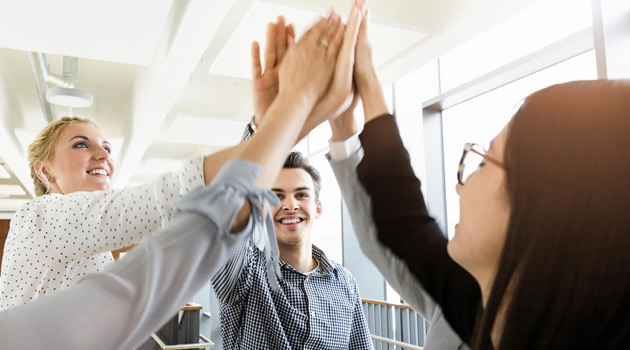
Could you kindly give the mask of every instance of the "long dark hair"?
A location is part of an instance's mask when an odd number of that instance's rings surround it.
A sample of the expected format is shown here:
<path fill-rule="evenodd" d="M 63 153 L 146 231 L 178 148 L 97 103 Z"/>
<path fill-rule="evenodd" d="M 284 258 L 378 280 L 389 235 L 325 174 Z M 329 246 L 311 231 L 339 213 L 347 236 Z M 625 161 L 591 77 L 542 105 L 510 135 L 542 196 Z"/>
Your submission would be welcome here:
<path fill-rule="evenodd" d="M 511 121 L 505 152 L 506 186 L 511 206 L 511 215 L 505 244 L 494 284 L 474 341 L 475 349 L 490 349 L 494 347 L 489 339 L 496 319 L 501 335 L 497 349 L 620 349 L 630 346 L 630 81 L 600 81 L 574 82 L 552 86 L 529 96 Z"/>

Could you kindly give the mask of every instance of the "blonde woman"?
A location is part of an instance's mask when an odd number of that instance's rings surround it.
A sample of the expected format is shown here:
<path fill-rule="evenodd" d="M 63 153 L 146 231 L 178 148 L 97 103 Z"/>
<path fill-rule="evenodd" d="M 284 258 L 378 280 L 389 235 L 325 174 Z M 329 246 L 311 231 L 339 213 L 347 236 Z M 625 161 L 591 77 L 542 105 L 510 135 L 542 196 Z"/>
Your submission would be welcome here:
<path fill-rule="evenodd" d="M 122 189 L 111 189 L 116 167 L 111 155 L 111 145 L 92 120 L 75 117 L 66 117 L 52 123 L 42 130 L 28 149 L 29 164 L 36 191 L 38 197 L 22 206 L 13 216 L 4 251 L 0 281 L 0 310 L 24 304 L 68 287 L 76 279 L 91 273 L 101 271 L 114 261 L 110 251 L 137 243 L 144 237 L 164 226 L 169 220 L 175 203 L 186 193 L 205 182 L 204 165 L 211 165 L 201 157 L 188 161 L 180 173 L 163 175 L 144 185 Z"/>
<path fill-rule="evenodd" d="M 257 134 L 231 155 L 240 158 L 228 162 L 210 185 L 191 193 L 178 204 L 178 209 L 171 226 L 145 241 L 127 257 L 104 272 L 94 274 L 61 293 L 30 304 L 13 308 L 0 313 L 0 348 L 4 348 L 123 349 L 134 348 L 169 317 L 178 305 L 189 297 L 255 232 L 267 230 L 273 233 L 273 221 L 265 209 L 279 202 L 269 188 L 280 171 L 282 163 L 297 139 L 298 133 L 307 120 L 312 120 L 315 103 L 325 94 L 329 95 L 337 90 L 327 88 L 332 77 L 341 43 L 342 27 L 338 19 L 331 22 L 330 17 L 319 22 L 287 54 L 287 62 L 280 71 L 281 90 L 267 112 L 265 123 Z M 352 55 L 355 47 L 343 44 L 341 51 Z M 320 45 L 322 41 L 328 42 L 327 48 Z M 340 55 L 339 61 L 348 56 Z"/>

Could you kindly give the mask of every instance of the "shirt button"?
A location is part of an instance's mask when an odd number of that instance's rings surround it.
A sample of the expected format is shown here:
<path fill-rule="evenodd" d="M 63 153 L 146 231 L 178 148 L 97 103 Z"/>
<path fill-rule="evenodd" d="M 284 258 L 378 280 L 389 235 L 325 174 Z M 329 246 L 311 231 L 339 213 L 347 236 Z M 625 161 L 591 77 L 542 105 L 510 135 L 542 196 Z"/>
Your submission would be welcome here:
<path fill-rule="evenodd" d="M 311 317 L 315 317 L 315 313 L 313 310 L 311 313 Z"/>

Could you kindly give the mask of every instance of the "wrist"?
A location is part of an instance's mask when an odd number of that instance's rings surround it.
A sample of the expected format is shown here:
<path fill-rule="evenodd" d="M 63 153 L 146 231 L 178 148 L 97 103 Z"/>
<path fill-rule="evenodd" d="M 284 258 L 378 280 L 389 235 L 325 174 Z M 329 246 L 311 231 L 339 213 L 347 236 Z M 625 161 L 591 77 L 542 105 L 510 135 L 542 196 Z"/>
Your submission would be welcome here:
<path fill-rule="evenodd" d="M 359 132 L 358 127 L 356 122 L 353 117 L 349 121 L 342 115 L 340 117 L 330 121 L 331 130 L 332 132 L 331 141 L 333 142 L 344 141 Z"/>
<path fill-rule="evenodd" d="M 370 79 L 366 81 L 361 85 L 357 87 L 363 104 L 365 123 L 379 116 L 389 113 L 389 109 L 381 86 L 375 73 Z"/>
<path fill-rule="evenodd" d="M 359 91 L 368 89 L 373 86 L 380 86 L 380 82 L 377 73 L 372 66 L 368 71 L 360 74 L 355 74 L 355 78 L 356 86 Z"/>
<path fill-rule="evenodd" d="M 289 91 L 280 91 L 276 99 L 282 101 L 281 103 L 296 108 L 303 108 L 308 110 L 312 110 L 317 100 L 313 97 L 308 94 L 304 93 Z"/>

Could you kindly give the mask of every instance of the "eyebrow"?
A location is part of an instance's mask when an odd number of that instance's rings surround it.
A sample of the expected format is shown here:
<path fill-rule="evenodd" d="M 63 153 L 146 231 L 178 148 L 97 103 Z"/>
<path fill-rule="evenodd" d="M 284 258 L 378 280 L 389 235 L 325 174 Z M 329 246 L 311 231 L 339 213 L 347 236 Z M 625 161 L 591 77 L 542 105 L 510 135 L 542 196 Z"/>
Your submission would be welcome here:
<path fill-rule="evenodd" d="M 310 187 L 298 187 L 294 189 L 293 192 L 306 191 L 311 190 Z M 272 188 L 271 190 L 274 192 L 279 192 L 283 193 L 286 192 L 282 189 L 278 188 Z"/>
<path fill-rule="evenodd" d="M 89 141 L 89 138 L 85 136 L 81 135 L 77 135 L 70 139 L 69 142 L 70 142 L 77 138 L 82 139 L 86 141 Z M 109 141 L 105 140 L 104 139 L 103 144 L 111 145 L 111 143 Z"/>

